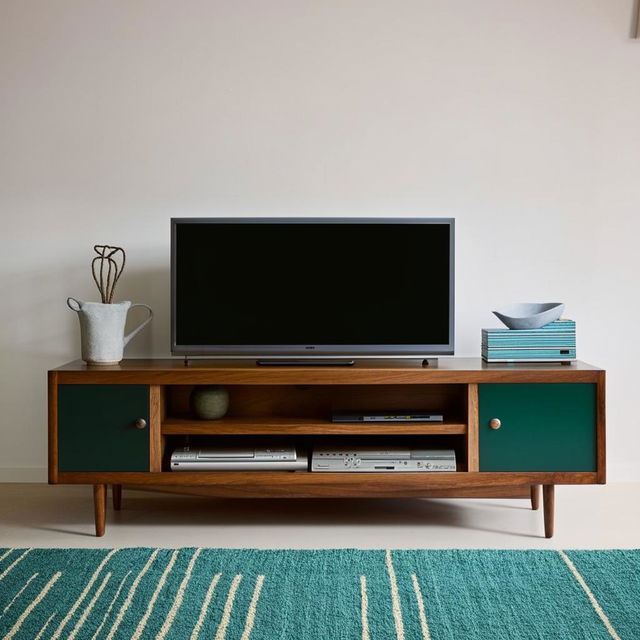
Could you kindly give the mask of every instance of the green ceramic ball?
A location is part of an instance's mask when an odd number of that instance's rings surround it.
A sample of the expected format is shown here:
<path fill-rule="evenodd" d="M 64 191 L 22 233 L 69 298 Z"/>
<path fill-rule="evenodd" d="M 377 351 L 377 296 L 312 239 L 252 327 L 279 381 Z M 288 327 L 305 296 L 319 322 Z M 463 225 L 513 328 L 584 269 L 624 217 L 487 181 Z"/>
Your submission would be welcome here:
<path fill-rule="evenodd" d="M 197 386 L 192 392 L 190 399 L 191 409 L 196 416 L 201 419 L 218 419 L 224 416 L 228 410 L 229 400 L 228 392 L 226 388 L 218 386 Z"/>

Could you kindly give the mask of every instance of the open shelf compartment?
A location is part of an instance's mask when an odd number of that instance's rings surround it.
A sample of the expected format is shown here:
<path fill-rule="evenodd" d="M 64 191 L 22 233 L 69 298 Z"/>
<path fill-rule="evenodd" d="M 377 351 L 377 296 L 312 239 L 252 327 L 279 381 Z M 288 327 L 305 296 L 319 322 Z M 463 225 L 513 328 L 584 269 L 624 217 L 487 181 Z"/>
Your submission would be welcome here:
<path fill-rule="evenodd" d="M 321 443 L 329 443 L 338 450 L 350 450 L 361 444 L 383 449 L 393 446 L 397 446 L 408 449 L 451 449 L 455 451 L 456 459 L 456 471 L 447 473 L 467 472 L 467 457 L 464 435 L 415 435 L 411 434 L 372 436 L 368 434 L 361 434 L 357 436 L 315 436 L 311 435 L 265 436 L 256 437 L 252 435 L 169 435 L 164 437 L 166 447 L 162 467 L 163 471 L 178 476 L 187 473 L 210 474 L 244 474 L 248 479 L 261 472 L 252 470 L 212 471 L 171 470 L 170 463 L 171 452 L 186 446 L 195 449 L 206 446 L 223 446 L 227 444 L 250 448 L 254 446 L 277 446 L 285 444 L 292 444 L 299 454 L 307 456 L 309 463 L 307 470 L 289 470 L 267 471 L 271 474 L 283 475 L 289 477 L 301 474 L 321 478 L 328 475 L 335 475 L 335 472 L 319 471 L 311 471 L 311 456 L 315 446 Z M 372 475 L 415 475 L 414 473 L 397 471 L 389 473 L 384 471 L 362 472 L 338 471 L 339 476 L 345 474 L 361 477 Z M 416 473 L 423 476 L 439 475 L 445 472 L 425 472 Z"/>
<path fill-rule="evenodd" d="M 412 434 L 457 435 L 466 434 L 467 427 L 466 385 L 416 385 L 412 387 L 393 385 L 383 387 L 362 385 L 332 386 L 323 385 L 309 386 L 231 386 L 226 386 L 230 397 L 229 409 L 226 416 L 218 420 L 200 420 L 190 412 L 189 398 L 194 386 L 170 386 L 165 388 L 165 415 L 162 420 L 161 431 L 163 435 L 190 434 L 230 435 L 235 434 L 260 435 L 299 435 Z M 363 410 L 426 411 L 443 414 L 444 422 L 333 423 L 330 418 L 335 410 L 347 411 Z"/>

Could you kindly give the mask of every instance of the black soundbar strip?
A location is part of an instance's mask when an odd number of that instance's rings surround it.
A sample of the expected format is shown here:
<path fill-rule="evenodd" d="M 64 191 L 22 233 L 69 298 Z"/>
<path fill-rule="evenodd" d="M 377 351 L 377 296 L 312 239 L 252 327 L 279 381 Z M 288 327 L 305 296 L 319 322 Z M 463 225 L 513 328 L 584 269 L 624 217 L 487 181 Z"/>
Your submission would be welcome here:
<path fill-rule="evenodd" d="M 260 366 L 323 366 L 327 367 L 346 366 L 352 366 L 355 364 L 355 360 L 343 359 L 326 359 L 264 359 L 256 360 L 256 364 Z"/>

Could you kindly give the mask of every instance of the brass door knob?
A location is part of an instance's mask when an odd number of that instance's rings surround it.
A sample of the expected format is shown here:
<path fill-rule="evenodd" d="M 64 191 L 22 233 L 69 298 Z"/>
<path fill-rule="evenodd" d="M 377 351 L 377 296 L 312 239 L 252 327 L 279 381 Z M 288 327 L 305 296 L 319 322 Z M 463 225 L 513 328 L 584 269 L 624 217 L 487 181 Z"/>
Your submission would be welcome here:
<path fill-rule="evenodd" d="M 498 418 L 492 418 L 488 423 L 490 428 L 494 430 L 497 430 L 501 428 L 501 420 Z"/>
<path fill-rule="evenodd" d="M 136 428 L 141 430 L 146 428 L 147 424 L 147 421 L 143 418 L 137 418 L 134 423 Z"/>

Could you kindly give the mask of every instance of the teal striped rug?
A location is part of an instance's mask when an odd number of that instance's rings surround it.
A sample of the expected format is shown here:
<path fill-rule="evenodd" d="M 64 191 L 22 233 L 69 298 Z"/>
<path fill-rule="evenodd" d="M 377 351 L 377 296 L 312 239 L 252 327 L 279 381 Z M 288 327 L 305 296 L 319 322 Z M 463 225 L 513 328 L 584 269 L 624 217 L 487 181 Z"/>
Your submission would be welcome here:
<path fill-rule="evenodd" d="M 564 551 L 424 550 L 395 551 L 331 550 L 252 550 L 123 548 L 117 549 L 0 549 L 0 637 L 6 640 L 83 639 L 230 640 L 418 640 L 611 639 L 640 639 L 640 551 Z"/>

